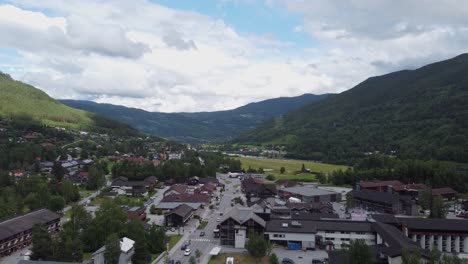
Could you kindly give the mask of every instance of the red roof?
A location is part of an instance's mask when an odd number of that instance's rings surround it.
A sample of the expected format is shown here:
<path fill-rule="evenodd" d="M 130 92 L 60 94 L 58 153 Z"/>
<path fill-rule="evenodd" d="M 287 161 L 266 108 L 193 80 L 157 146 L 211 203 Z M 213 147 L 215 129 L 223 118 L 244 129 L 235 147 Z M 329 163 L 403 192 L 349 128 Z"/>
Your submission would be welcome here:
<path fill-rule="evenodd" d="M 84 178 L 88 178 L 88 174 L 89 176 L 88 172 L 80 172 L 78 175 L 79 177 Z"/>
<path fill-rule="evenodd" d="M 432 194 L 435 195 L 453 194 L 457 194 L 458 192 L 449 187 L 445 187 L 443 188 L 438 188 L 432 189 Z"/>
<path fill-rule="evenodd" d="M 397 180 L 391 180 L 389 181 L 376 181 L 360 182 L 361 189 L 362 188 L 368 188 L 385 187 L 390 185 L 393 187 L 401 185 L 403 185 L 404 184 Z"/>
<path fill-rule="evenodd" d="M 412 190 L 421 190 L 426 189 L 426 185 L 422 184 L 406 184 L 402 185 L 398 185 L 393 187 L 393 188 L 395 191 Z"/>
<path fill-rule="evenodd" d="M 185 194 L 172 194 L 164 197 L 161 202 L 176 202 L 195 203 L 209 203 L 210 199 L 211 198 L 207 195 L 203 194 L 189 194 L 183 193 Z"/>

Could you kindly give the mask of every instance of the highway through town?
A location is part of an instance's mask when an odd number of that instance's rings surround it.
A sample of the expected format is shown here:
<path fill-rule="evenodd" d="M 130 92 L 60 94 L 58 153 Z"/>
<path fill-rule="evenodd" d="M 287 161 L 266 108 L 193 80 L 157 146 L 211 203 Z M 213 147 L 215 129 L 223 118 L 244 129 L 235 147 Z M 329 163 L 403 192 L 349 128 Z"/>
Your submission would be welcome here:
<path fill-rule="evenodd" d="M 241 196 L 239 179 L 234 178 L 230 178 L 225 174 L 216 174 L 221 184 L 225 184 L 225 191 L 221 193 L 217 192 L 219 199 L 219 207 L 212 210 L 206 210 L 204 215 L 202 216 L 204 221 L 208 221 L 207 226 L 202 230 L 195 229 L 189 230 L 179 242 L 169 253 L 169 259 L 177 261 L 178 259 L 183 264 L 189 264 L 189 258 L 196 255 L 195 253 L 197 249 L 201 252 L 200 263 L 208 263 L 210 257 L 209 253 L 215 246 L 219 246 L 219 238 L 215 238 L 213 230 L 217 228 L 218 223 L 217 220 L 218 218 L 222 219 L 221 213 L 225 214 L 232 208 L 231 205 L 233 198 Z M 191 250 L 191 255 L 189 256 L 184 256 L 184 251 L 180 249 L 186 239 L 190 239 L 190 243 L 189 247 Z M 205 232 L 205 236 L 201 237 L 200 234 L 201 230 Z"/>

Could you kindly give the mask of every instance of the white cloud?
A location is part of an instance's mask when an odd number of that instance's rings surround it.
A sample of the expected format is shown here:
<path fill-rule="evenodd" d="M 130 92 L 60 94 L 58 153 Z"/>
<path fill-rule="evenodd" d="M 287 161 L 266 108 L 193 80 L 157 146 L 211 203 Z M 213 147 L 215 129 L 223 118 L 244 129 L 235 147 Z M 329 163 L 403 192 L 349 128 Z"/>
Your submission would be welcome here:
<path fill-rule="evenodd" d="M 399 4 L 389 0 L 383 1 L 360 0 L 350 1 L 328 0 L 265 0 L 268 9 L 284 4 L 287 10 L 303 17 L 303 24 L 291 29 L 292 34 L 310 34 L 316 43 L 308 49 L 296 50 L 294 42 L 280 41 L 272 34 L 257 34 L 240 33 L 223 21 L 196 13 L 171 9 L 143 0 L 130 1 L 118 0 L 113 1 L 11 0 L 12 5 L 0 5 L 0 47 L 14 49 L 22 56 L 15 66 L 14 76 L 39 87 L 57 98 L 85 99 L 142 108 L 152 111 L 203 111 L 233 108 L 254 101 L 281 96 L 291 96 L 307 93 L 339 92 L 349 88 L 370 76 L 404 68 L 411 68 L 433 61 L 453 56 L 467 50 L 468 32 L 468 6 L 461 1 L 450 0 L 443 4 L 433 0 L 427 0 L 433 4 L 422 5 L 416 0 L 403 1 Z"/>

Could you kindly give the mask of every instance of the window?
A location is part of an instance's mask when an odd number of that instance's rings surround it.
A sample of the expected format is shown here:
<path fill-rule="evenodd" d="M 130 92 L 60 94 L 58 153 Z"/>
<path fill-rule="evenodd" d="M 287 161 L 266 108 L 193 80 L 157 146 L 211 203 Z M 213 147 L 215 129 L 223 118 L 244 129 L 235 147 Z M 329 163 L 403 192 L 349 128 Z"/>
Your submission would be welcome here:
<path fill-rule="evenodd" d="M 341 238 L 341 241 L 350 241 L 350 239 L 348 238 Z"/>

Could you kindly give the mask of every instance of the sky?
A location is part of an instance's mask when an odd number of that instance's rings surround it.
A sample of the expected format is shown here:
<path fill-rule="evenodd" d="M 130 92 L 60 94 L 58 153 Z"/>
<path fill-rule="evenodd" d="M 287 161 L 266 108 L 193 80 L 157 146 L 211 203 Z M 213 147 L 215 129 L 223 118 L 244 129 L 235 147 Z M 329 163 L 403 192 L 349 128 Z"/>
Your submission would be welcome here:
<path fill-rule="evenodd" d="M 160 112 L 188 112 L 226 110 L 241 106 L 251 102 L 283 96 L 295 96 L 307 93 L 318 94 L 343 92 L 370 77 L 404 69 L 414 69 L 429 63 L 450 58 L 468 51 L 468 2 L 464 0 L 250 0 L 101 0 L 97 1 L 41 0 L 0 0 L 0 71 L 10 74 L 14 78 L 35 86 L 57 99 L 75 99 L 122 105 Z"/>

